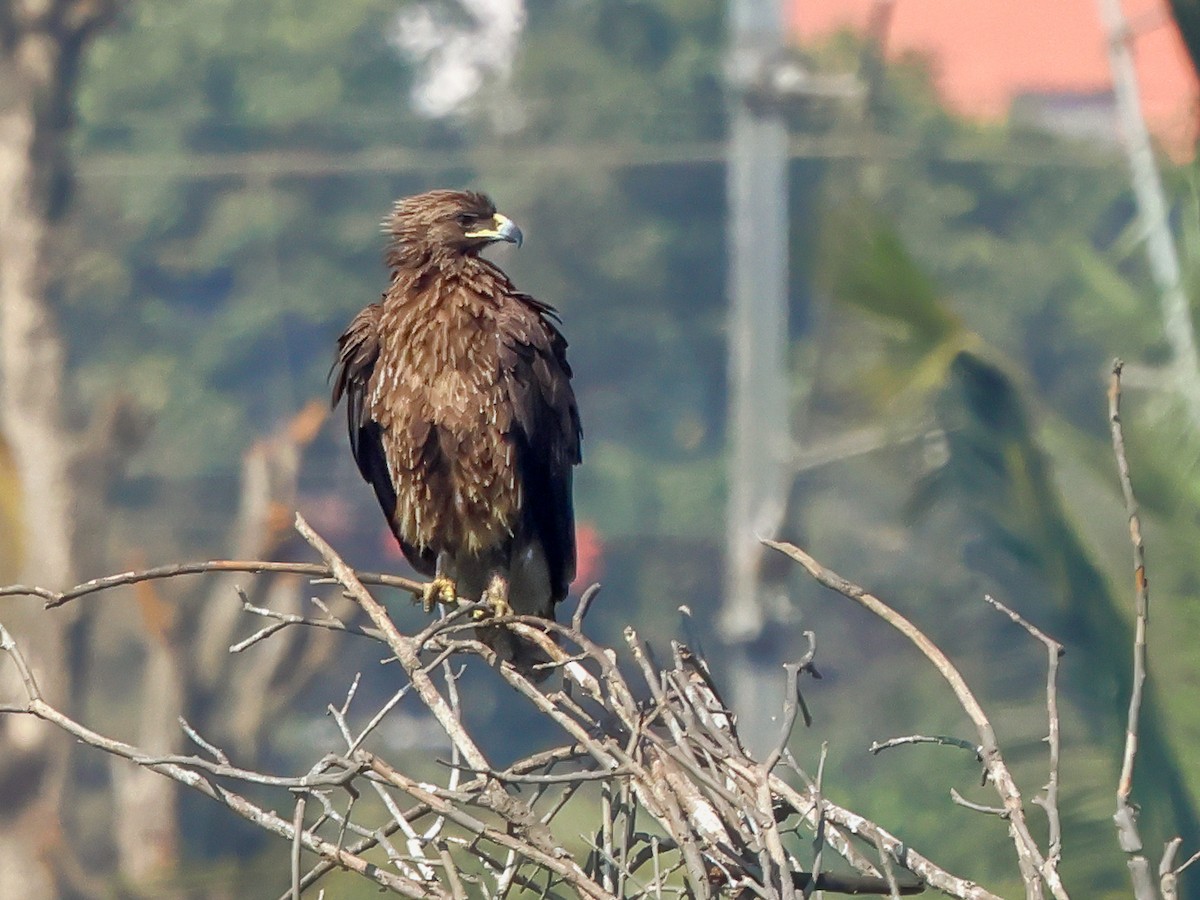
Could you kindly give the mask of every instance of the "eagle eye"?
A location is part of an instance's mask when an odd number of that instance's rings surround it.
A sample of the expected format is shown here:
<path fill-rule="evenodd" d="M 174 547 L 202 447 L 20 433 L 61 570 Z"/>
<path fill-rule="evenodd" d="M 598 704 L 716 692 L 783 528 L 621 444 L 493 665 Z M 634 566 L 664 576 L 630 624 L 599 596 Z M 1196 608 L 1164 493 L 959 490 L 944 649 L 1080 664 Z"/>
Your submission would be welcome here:
<path fill-rule="evenodd" d="M 479 220 L 479 216 L 477 214 L 464 212 L 458 214 L 456 217 L 456 221 L 460 226 L 465 227 L 469 226 L 475 223 Z"/>

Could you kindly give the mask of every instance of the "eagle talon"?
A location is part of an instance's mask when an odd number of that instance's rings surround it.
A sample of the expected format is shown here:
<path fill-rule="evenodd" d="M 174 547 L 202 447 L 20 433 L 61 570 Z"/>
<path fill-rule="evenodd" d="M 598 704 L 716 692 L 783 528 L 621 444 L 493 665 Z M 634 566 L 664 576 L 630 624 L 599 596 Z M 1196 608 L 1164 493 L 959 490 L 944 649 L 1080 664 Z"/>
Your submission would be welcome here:
<path fill-rule="evenodd" d="M 472 616 L 475 621 L 494 618 L 502 618 L 516 614 L 505 598 L 492 598 L 485 595 L 483 601 L 488 608 L 480 608 L 473 611 Z"/>
<path fill-rule="evenodd" d="M 420 602 L 426 614 L 431 613 L 437 604 L 452 605 L 457 602 L 457 588 L 455 583 L 452 579 L 439 575 L 430 582 L 424 584 Z"/>
<path fill-rule="evenodd" d="M 495 575 L 482 597 L 482 601 L 489 608 L 476 610 L 473 615 L 477 621 L 484 618 L 500 618 L 516 614 L 507 599 L 507 583 L 501 576 Z"/>

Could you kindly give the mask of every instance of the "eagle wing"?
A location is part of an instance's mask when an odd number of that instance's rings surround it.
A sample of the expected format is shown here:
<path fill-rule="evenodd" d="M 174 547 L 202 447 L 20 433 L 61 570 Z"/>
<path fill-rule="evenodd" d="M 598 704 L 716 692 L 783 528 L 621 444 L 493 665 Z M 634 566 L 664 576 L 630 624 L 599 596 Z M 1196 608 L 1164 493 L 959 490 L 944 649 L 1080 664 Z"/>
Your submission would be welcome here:
<path fill-rule="evenodd" d="M 514 443 L 522 489 L 522 525 L 526 533 L 540 543 L 549 569 L 552 603 L 562 601 L 575 574 L 576 557 L 572 489 L 572 468 L 581 461 L 581 428 L 577 406 L 570 382 L 571 370 L 565 355 L 568 343 L 553 323 L 557 318 L 553 308 L 524 294 L 513 294 L 514 303 L 505 307 L 500 323 L 501 375 L 511 410 L 510 440 Z"/>
<path fill-rule="evenodd" d="M 416 571 L 427 576 L 435 575 L 436 559 L 432 551 L 421 552 L 402 538 L 395 522 L 397 495 L 386 460 L 380 425 L 370 417 L 367 401 L 369 385 L 380 351 L 379 331 L 382 305 L 377 303 L 364 308 L 353 320 L 338 340 L 338 354 L 331 374 L 333 378 L 332 405 L 336 406 L 346 396 L 348 431 L 353 455 L 362 476 L 372 487 L 390 526 L 406 558 Z"/>

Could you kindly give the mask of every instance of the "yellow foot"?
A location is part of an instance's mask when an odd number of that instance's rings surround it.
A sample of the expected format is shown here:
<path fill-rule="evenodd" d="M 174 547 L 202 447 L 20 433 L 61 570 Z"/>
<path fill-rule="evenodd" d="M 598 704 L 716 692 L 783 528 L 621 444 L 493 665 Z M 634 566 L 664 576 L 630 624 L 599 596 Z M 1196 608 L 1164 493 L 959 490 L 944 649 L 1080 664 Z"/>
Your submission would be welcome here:
<path fill-rule="evenodd" d="M 420 601 L 424 610 L 427 614 L 432 612 L 435 605 L 439 603 L 453 605 L 457 600 L 457 591 L 455 581 L 445 576 L 439 575 L 423 586 L 422 597 Z"/>
<path fill-rule="evenodd" d="M 497 574 L 492 577 L 488 587 L 483 594 L 482 601 L 488 605 L 489 609 L 485 610 L 477 610 L 474 614 L 475 619 L 490 618 L 498 618 L 513 615 L 514 611 L 507 601 L 507 582 L 503 577 Z"/>

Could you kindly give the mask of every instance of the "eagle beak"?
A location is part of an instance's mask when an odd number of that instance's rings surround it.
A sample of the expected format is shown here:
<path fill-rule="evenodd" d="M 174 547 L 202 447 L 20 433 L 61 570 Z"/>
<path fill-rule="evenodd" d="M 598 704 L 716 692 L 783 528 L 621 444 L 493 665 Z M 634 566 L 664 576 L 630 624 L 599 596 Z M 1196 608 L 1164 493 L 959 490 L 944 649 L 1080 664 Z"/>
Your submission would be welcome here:
<path fill-rule="evenodd" d="M 504 241 L 514 243 L 520 248 L 523 241 L 523 235 L 519 227 L 510 219 L 497 212 L 493 217 L 492 227 L 478 229 L 464 234 L 468 238 L 495 241 Z"/>

